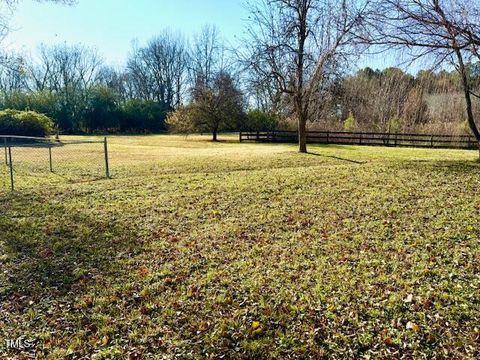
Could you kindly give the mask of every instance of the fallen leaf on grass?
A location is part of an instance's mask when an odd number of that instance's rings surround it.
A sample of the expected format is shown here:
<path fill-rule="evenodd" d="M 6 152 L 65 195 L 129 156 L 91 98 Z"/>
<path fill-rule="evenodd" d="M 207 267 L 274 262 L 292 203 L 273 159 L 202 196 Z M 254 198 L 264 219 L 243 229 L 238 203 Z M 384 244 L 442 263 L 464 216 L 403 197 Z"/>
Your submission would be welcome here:
<path fill-rule="evenodd" d="M 409 321 L 406 326 L 407 331 L 408 330 L 411 330 L 415 332 L 418 332 L 420 329 L 420 327 L 416 324 L 413 322 L 411 322 Z"/>
<path fill-rule="evenodd" d="M 138 269 L 140 270 L 138 270 L 141 275 L 146 276 L 150 274 L 150 269 L 145 266 L 143 266 Z"/>
<path fill-rule="evenodd" d="M 146 287 L 140 292 L 140 296 L 144 298 L 149 296 L 151 293 L 150 289 L 147 287 Z"/>
<path fill-rule="evenodd" d="M 393 346 L 394 344 L 394 342 L 392 338 L 390 337 L 388 337 L 384 339 L 384 341 L 385 345 L 389 346 Z"/>
<path fill-rule="evenodd" d="M 251 334 L 253 335 L 257 335 L 261 333 L 262 332 L 262 328 L 260 322 L 256 321 L 254 321 L 251 326 Z"/>
<path fill-rule="evenodd" d="M 107 335 L 103 337 L 102 340 L 102 345 L 105 346 L 109 343 L 110 339 L 108 335 Z"/>

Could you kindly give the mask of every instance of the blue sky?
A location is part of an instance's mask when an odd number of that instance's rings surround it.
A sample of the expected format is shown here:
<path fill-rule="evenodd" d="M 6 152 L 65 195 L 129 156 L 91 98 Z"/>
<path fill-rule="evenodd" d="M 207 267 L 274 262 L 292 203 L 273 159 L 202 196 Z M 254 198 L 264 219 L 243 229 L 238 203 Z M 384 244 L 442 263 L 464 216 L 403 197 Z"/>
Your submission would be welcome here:
<path fill-rule="evenodd" d="M 245 20 L 249 14 L 244 5 L 245 0 L 79 0 L 75 6 L 67 6 L 38 2 L 31 0 L 23 0 L 16 9 L 11 18 L 12 31 L 2 45 L 10 49 L 34 54 L 40 44 L 68 43 L 75 44 L 81 43 L 96 48 L 108 63 L 119 66 L 123 64 L 132 46 L 132 41 L 137 40 L 141 45 L 166 28 L 180 31 L 188 37 L 199 30 L 205 24 L 216 24 L 227 42 L 235 43 L 236 37 L 242 37 L 244 33 Z M 382 59 L 375 59 L 370 65 L 376 67 L 384 67 L 388 65 Z M 362 66 L 371 62 L 363 60 Z"/>
<path fill-rule="evenodd" d="M 11 24 L 14 28 L 5 41 L 5 45 L 11 49 L 22 49 L 28 52 L 34 52 L 42 42 L 46 44 L 65 42 L 70 43 L 81 43 L 94 47 L 109 61 L 120 65 L 125 59 L 131 47 L 132 40 L 137 39 L 142 44 L 166 28 L 181 30 L 187 37 L 196 32 L 205 24 L 216 24 L 227 41 L 233 42 L 236 36 L 242 36 L 244 21 L 248 14 L 244 6 L 244 0 L 82 0 L 73 6 L 66 6 L 24 0 L 17 8 L 11 18 Z"/>

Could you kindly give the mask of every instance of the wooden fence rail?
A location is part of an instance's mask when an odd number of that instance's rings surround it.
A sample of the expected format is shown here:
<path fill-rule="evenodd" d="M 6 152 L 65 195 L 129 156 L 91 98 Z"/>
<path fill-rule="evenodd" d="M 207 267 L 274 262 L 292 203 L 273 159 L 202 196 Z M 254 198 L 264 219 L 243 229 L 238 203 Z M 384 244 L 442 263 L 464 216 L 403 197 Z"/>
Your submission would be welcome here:
<path fill-rule="evenodd" d="M 441 148 L 478 149 L 478 143 L 474 136 L 461 135 L 455 136 L 451 135 L 429 134 L 392 133 L 359 132 L 333 131 L 307 131 L 307 143 L 314 144 L 334 144 L 357 145 L 382 146 L 416 147 Z M 239 133 L 240 142 L 246 141 L 288 143 L 294 143 L 298 142 L 298 135 L 296 131 L 284 131 L 276 130 L 274 131 L 243 131 Z"/>

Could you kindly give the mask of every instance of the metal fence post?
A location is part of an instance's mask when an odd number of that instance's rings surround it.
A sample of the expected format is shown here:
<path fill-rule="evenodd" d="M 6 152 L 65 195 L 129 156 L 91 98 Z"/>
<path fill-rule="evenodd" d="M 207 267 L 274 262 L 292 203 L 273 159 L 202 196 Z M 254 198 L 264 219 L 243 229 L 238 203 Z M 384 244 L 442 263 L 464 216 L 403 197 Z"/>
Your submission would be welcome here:
<path fill-rule="evenodd" d="M 4 141 L 5 157 L 5 164 L 8 165 L 8 156 L 7 143 L 7 139 L 8 138 L 4 137 Z"/>
<path fill-rule="evenodd" d="M 104 137 L 104 147 L 105 163 L 106 177 L 107 179 L 110 178 L 109 165 L 108 152 L 107 137 Z"/>
<path fill-rule="evenodd" d="M 8 150 L 8 156 L 10 173 L 11 189 L 12 193 L 14 190 L 14 183 L 13 166 L 12 155 L 11 151 L 11 147 L 9 145 Z"/>
<path fill-rule="evenodd" d="M 50 145 L 48 149 L 49 149 L 49 162 L 50 172 L 53 172 L 52 154 L 52 146 Z"/>

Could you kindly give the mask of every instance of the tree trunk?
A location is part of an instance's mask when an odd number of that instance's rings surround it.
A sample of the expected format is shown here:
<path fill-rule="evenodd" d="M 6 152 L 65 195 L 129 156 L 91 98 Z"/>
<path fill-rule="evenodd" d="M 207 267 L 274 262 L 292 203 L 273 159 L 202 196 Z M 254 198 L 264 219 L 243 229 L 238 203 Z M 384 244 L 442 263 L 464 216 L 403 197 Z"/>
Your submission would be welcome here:
<path fill-rule="evenodd" d="M 299 114 L 298 119 L 298 131 L 299 151 L 301 153 L 307 153 L 307 146 L 306 125 L 306 120 L 303 116 L 303 114 Z"/>
<path fill-rule="evenodd" d="M 218 130 L 219 129 L 215 128 L 213 130 L 213 141 L 216 142 L 217 140 L 217 134 Z"/>
<path fill-rule="evenodd" d="M 298 49 L 296 53 L 297 57 L 296 62 L 296 84 L 294 97 L 296 112 L 298 119 L 298 130 L 299 152 L 302 153 L 307 153 L 306 136 L 306 123 L 307 117 L 304 108 L 305 104 L 304 91 L 304 78 L 305 74 L 304 63 L 304 59 L 305 43 L 308 35 L 307 24 L 308 19 L 307 16 L 309 8 L 306 0 L 302 0 L 299 4 L 297 9 L 298 17 L 298 32 L 297 37 Z"/>
<path fill-rule="evenodd" d="M 468 79 L 468 75 L 465 66 L 462 55 L 459 49 L 456 49 L 456 53 L 459 63 L 459 67 L 460 73 L 462 80 L 462 85 L 464 93 L 465 100 L 466 102 L 467 118 L 469 126 L 473 133 L 477 141 L 479 150 L 479 159 L 480 157 L 480 132 L 475 122 L 472 108 L 472 104 L 470 86 Z"/>

